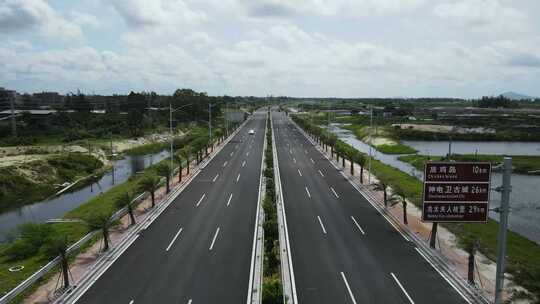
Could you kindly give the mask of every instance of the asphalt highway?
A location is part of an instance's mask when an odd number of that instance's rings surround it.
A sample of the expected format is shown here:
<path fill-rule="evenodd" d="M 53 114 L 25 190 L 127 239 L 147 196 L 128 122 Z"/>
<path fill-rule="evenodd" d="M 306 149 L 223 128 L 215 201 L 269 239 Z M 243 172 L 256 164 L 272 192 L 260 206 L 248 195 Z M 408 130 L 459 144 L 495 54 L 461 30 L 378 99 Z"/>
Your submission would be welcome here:
<path fill-rule="evenodd" d="M 258 196 L 266 112 L 256 112 L 253 117 L 243 128 L 215 157 L 168 207 L 88 290 L 77 303 L 112 303 L 116 304 L 163 303 L 245 303 L 247 299 Z M 250 129 L 255 130 L 255 135 L 247 134 Z"/>
<path fill-rule="evenodd" d="M 291 249 L 292 263 L 295 277 L 298 302 L 307 304 L 332 303 L 466 303 L 459 293 L 419 254 L 413 243 L 407 240 L 373 208 L 370 204 L 312 144 L 297 129 L 283 113 L 273 112 L 273 121 Z"/>

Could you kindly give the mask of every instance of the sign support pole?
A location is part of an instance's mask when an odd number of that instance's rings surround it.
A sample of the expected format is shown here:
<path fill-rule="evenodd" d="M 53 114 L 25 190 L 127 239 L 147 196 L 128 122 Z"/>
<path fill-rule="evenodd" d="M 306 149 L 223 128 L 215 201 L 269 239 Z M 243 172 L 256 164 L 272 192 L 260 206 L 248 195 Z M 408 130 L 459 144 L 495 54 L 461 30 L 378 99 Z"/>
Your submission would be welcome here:
<path fill-rule="evenodd" d="M 507 230 L 508 222 L 509 204 L 511 188 L 512 157 L 504 157 L 502 185 L 501 190 L 501 205 L 498 211 L 500 214 L 499 226 L 497 264 L 496 275 L 495 304 L 502 304 L 502 294 L 504 286 L 504 275 L 506 260 L 506 248 Z"/>

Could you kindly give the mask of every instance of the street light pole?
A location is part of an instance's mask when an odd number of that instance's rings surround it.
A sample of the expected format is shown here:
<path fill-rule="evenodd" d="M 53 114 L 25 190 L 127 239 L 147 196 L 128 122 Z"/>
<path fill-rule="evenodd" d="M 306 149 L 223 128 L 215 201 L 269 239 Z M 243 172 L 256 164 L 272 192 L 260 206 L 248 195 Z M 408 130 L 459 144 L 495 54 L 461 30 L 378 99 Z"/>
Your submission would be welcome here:
<path fill-rule="evenodd" d="M 512 159 L 511 157 L 504 157 L 502 185 L 501 190 L 501 204 L 498 210 L 500 214 L 499 227 L 497 260 L 496 277 L 495 300 L 495 304 L 502 304 L 502 294 L 504 286 L 504 276 L 506 260 L 506 249 L 507 231 L 511 185 Z"/>
<path fill-rule="evenodd" d="M 170 169 L 172 172 L 173 164 L 173 152 L 174 154 L 173 147 L 173 143 L 174 139 L 172 127 L 172 106 L 171 102 L 169 102 L 170 126 L 170 134 L 171 138 L 170 143 Z"/>
<path fill-rule="evenodd" d="M 369 150 L 368 169 L 368 184 L 371 184 L 371 169 L 372 149 L 372 142 L 373 122 L 373 107 L 374 106 L 370 105 L 370 127 L 369 146 Z"/>

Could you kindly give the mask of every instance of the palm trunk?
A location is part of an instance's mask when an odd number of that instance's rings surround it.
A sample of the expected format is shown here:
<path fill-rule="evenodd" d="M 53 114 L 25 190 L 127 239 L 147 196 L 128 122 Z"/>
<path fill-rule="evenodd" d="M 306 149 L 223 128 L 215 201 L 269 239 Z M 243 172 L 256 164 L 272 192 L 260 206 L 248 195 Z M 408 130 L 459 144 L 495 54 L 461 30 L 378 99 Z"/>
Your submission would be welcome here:
<path fill-rule="evenodd" d="M 430 247 L 434 249 L 435 249 L 436 241 L 437 232 L 438 224 L 439 223 L 435 222 L 432 224 L 432 228 L 430 236 Z"/>
<path fill-rule="evenodd" d="M 404 224 L 407 225 L 408 225 L 407 212 L 407 203 L 404 199 L 402 203 L 403 205 L 403 216 Z"/>
<path fill-rule="evenodd" d="M 61 254 L 61 263 L 62 273 L 64 285 L 64 289 L 65 289 L 69 288 L 70 284 L 69 281 L 68 264 L 68 260 L 65 252 L 64 252 L 62 253 Z"/>
<path fill-rule="evenodd" d="M 350 165 L 350 172 L 353 177 L 354 175 L 354 163 L 351 159 L 350 163 L 351 167 Z"/>
<path fill-rule="evenodd" d="M 468 260 L 468 283 L 472 285 L 474 285 L 474 280 L 475 256 L 474 248 L 470 248 Z"/>
<path fill-rule="evenodd" d="M 383 189 L 383 195 L 385 209 L 388 205 L 387 204 L 387 188 L 384 184 Z"/>
<path fill-rule="evenodd" d="M 169 181 L 169 175 L 167 175 L 166 178 L 166 193 L 168 194 L 170 192 Z"/>
<path fill-rule="evenodd" d="M 102 231 L 104 242 L 104 246 L 103 251 L 108 251 L 109 247 L 108 229 L 108 227 L 104 227 L 103 226 Z"/>
<path fill-rule="evenodd" d="M 342 157 L 342 167 L 345 168 L 345 159 L 346 158 Z"/>
<path fill-rule="evenodd" d="M 151 196 L 151 200 L 152 208 L 155 207 L 155 191 L 153 190 L 150 192 Z"/>
<path fill-rule="evenodd" d="M 360 167 L 360 181 L 362 185 L 363 183 L 363 173 L 364 169 L 363 165 L 360 165 L 361 169 Z M 386 195 L 386 190 L 385 193 Z M 385 200 L 386 202 L 386 199 Z"/>
<path fill-rule="evenodd" d="M 134 225 L 136 223 L 134 215 L 132 206 L 131 205 L 131 201 L 127 206 L 129 215 L 130 217 L 130 225 Z"/>
<path fill-rule="evenodd" d="M 182 168 L 183 170 L 182 166 L 182 162 L 180 160 L 179 167 L 179 184 L 182 180 Z"/>

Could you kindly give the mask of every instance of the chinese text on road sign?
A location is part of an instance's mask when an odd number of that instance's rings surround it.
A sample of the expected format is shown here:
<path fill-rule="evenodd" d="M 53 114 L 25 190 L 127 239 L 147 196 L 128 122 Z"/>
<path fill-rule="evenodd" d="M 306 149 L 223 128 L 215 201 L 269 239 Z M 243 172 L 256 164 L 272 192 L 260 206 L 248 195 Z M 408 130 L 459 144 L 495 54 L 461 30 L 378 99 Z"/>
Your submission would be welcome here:
<path fill-rule="evenodd" d="M 486 222 L 488 218 L 491 168 L 491 164 L 483 162 L 468 163 L 458 162 L 427 162 L 424 173 L 423 204 L 422 220 L 428 222 Z"/>

